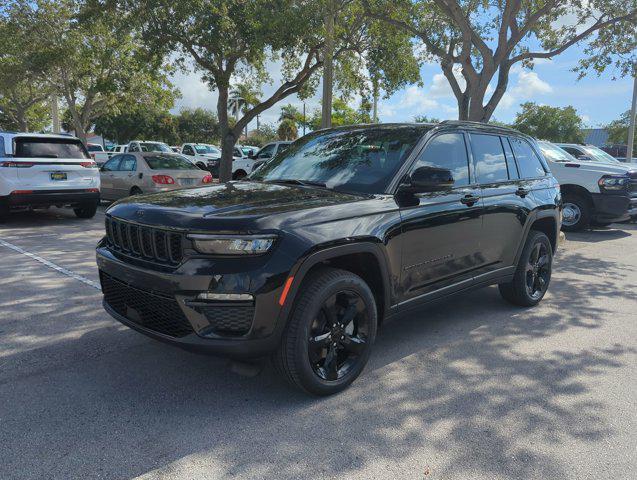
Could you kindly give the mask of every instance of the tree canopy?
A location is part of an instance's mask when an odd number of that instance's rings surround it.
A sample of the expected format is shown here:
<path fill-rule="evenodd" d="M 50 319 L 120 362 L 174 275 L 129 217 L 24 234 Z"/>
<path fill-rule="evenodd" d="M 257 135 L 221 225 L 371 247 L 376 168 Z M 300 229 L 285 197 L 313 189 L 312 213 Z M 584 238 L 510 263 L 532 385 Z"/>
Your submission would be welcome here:
<path fill-rule="evenodd" d="M 608 143 L 626 145 L 628 141 L 628 131 L 630 124 L 630 109 L 622 114 L 619 118 L 609 123 L 606 127 L 609 134 Z M 634 140 L 633 149 L 637 148 L 637 135 Z"/>
<path fill-rule="evenodd" d="M 487 122 L 507 90 L 511 68 L 518 63 L 531 68 L 535 60 L 553 58 L 574 45 L 584 43 L 587 55 L 579 65 L 581 73 L 592 67 L 599 72 L 611 65 L 618 67 L 625 73 L 634 72 L 637 64 L 635 25 L 637 18 L 637 0 L 545 0 L 485 2 L 458 0 L 363 0 L 368 15 L 408 32 L 421 43 L 424 58 L 437 61 L 450 85 L 458 104 L 459 118 Z"/>
<path fill-rule="evenodd" d="M 582 120 L 575 109 L 571 106 L 561 108 L 541 105 L 531 102 L 526 102 L 521 105 L 522 110 L 516 116 L 513 127 L 520 131 L 536 138 L 556 142 L 564 142 L 575 143 L 583 141 L 583 135 L 581 131 L 583 124 Z"/>

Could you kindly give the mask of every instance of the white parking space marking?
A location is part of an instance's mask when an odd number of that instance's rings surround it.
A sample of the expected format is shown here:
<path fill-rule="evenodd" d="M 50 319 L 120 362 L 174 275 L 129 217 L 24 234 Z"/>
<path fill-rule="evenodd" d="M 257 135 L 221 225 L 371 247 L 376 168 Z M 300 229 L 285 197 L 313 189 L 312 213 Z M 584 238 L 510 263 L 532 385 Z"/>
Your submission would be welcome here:
<path fill-rule="evenodd" d="M 18 246 L 0 239 L 0 245 L 13 250 L 30 258 L 41 263 L 46 266 L 58 272 L 81 282 L 100 291 L 102 290 L 98 283 L 92 281 L 87 278 L 72 271 L 64 268 L 37 255 L 27 251 Z"/>

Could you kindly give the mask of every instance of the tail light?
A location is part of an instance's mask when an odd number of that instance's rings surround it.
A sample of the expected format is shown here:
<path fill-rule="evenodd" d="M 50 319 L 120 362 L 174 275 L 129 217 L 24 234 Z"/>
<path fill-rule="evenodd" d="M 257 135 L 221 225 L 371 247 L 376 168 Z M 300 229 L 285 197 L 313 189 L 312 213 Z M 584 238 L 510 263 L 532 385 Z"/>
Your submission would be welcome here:
<path fill-rule="evenodd" d="M 97 168 L 97 164 L 94 162 L 82 162 L 79 164 L 83 167 L 88 168 Z"/>
<path fill-rule="evenodd" d="M 153 175 L 152 177 L 152 181 L 156 184 L 175 184 L 175 180 L 170 176 L 166 175 Z"/>
<path fill-rule="evenodd" d="M 204 184 L 208 184 L 213 182 L 213 178 L 212 175 L 207 175 L 203 177 L 202 181 Z"/>
<path fill-rule="evenodd" d="M 11 168 L 29 168 L 33 166 L 34 164 L 33 162 L 11 161 L 3 161 L 1 162 L 0 163 L 0 167 Z"/>

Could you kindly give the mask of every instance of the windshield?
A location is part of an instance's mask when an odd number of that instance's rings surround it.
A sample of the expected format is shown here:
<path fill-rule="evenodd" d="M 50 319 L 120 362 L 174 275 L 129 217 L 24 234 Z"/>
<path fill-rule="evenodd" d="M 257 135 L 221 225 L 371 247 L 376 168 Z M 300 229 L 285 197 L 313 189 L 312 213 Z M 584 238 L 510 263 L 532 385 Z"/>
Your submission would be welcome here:
<path fill-rule="evenodd" d="M 153 155 L 143 157 L 150 169 L 155 170 L 198 170 L 198 168 L 189 161 L 182 157 L 177 155 Z"/>
<path fill-rule="evenodd" d="M 405 126 L 403 127 L 369 127 L 313 133 L 288 146 L 285 152 L 278 154 L 251 175 L 251 179 L 269 182 L 283 181 L 316 184 L 337 190 L 360 193 L 383 193 L 392 178 L 426 130 L 421 126 Z"/>
<path fill-rule="evenodd" d="M 172 151 L 169 146 L 163 143 L 140 142 L 139 145 L 142 152 L 170 152 Z"/>
<path fill-rule="evenodd" d="M 547 160 L 554 162 L 572 162 L 577 160 L 574 157 L 564 150 L 553 144 L 546 142 L 538 142 L 542 153 Z"/>
<path fill-rule="evenodd" d="M 15 157 L 26 158 L 50 158 L 73 159 L 90 159 L 89 155 L 79 140 L 67 139 L 45 138 L 15 138 Z"/>
<path fill-rule="evenodd" d="M 584 146 L 582 148 L 591 159 L 592 160 L 597 162 L 615 164 L 621 163 L 609 154 L 598 148 L 593 146 Z"/>
<path fill-rule="evenodd" d="M 194 146 L 195 149 L 198 154 L 221 154 L 220 150 L 213 146 L 209 145 L 198 145 Z"/>

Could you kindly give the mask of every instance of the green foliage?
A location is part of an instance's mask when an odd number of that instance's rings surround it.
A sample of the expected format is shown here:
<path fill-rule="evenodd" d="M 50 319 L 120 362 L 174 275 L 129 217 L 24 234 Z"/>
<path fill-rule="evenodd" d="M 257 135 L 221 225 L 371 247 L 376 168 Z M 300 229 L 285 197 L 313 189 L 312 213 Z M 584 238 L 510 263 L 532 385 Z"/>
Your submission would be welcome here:
<path fill-rule="evenodd" d="M 219 123 L 216 114 L 212 111 L 201 108 L 190 109 L 186 108 L 181 110 L 179 115 L 175 119 L 176 126 L 178 135 L 181 140 L 181 143 L 190 142 L 209 143 L 218 140 L 220 135 L 219 128 Z"/>
<path fill-rule="evenodd" d="M 332 108 L 332 127 L 371 123 L 372 121 L 368 107 L 368 103 L 363 102 L 361 108 L 357 110 L 349 106 L 343 98 L 336 98 L 333 103 Z M 320 129 L 321 125 L 321 110 L 315 110 L 308 122 L 311 129 L 314 130 Z"/>
<path fill-rule="evenodd" d="M 582 120 L 573 106 L 568 106 L 563 108 L 540 105 L 533 102 L 526 102 L 521 105 L 522 111 L 517 114 L 513 126 L 520 131 L 536 138 L 556 142 L 566 142 L 571 143 L 583 141 L 582 128 Z"/>
<path fill-rule="evenodd" d="M 260 128 L 250 131 L 245 141 L 245 145 L 252 145 L 261 147 L 270 142 L 274 141 L 278 139 L 278 133 L 274 126 L 269 124 L 263 124 L 258 127 Z"/>
<path fill-rule="evenodd" d="M 23 131 L 39 131 L 45 128 L 49 123 L 49 108 L 47 100 L 51 92 L 43 77 L 33 66 L 38 61 L 30 54 L 31 44 L 36 32 L 28 31 L 20 26 L 15 20 L 21 13 L 20 5 L 9 1 L 0 17 L 0 83 L 0 129 Z"/>
<path fill-rule="evenodd" d="M 414 122 L 419 123 L 440 123 L 440 119 L 433 117 L 429 117 L 425 115 L 419 115 L 414 117 Z"/>
<path fill-rule="evenodd" d="M 144 48 L 130 21 L 125 21 L 94 0 L 9 0 L 13 8 L 9 12 L 9 21 L 18 29 L 18 35 L 30 39 L 22 53 L 29 59 L 29 69 L 65 100 L 73 127 L 77 135 L 82 139 L 98 118 L 111 112 L 117 113 L 120 106 L 151 96 L 155 98 L 163 96 L 174 98 L 176 94 L 166 77 L 167 66 L 163 65 L 161 56 Z"/>
<path fill-rule="evenodd" d="M 628 141 L 628 131 L 630 124 L 630 109 L 622 114 L 619 118 L 609 123 L 606 127 L 609 133 L 608 142 L 610 144 L 621 144 L 626 145 Z M 633 150 L 637 147 L 637 134 L 634 139 Z"/>
<path fill-rule="evenodd" d="M 424 60 L 438 62 L 458 102 L 459 118 L 485 122 L 489 121 L 507 89 L 511 69 L 516 63 L 531 69 L 537 59 L 551 59 L 578 44 L 585 54 L 579 66 L 580 74 L 591 68 L 599 73 L 611 65 L 622 76 L 634 72 L 637 62 L 637 37 L 634 32 L 637 19 L 637 0 L 567 0 L 559 1 L 533 0 L 524 1 L 510 0 L 496 2 L 449 0 L 363 0 L 368 15 L 390 27 L 398 28 L 413 38 Z"/>
<path fill-rule="evenodd" d="M 288 118 L 284 118 L 280 123 L 277 132 L 278 138 L 281 140 L 295 140 L 298 136 L 298 132 L 297 128 L 296 123 L 293 119 Z"/>

